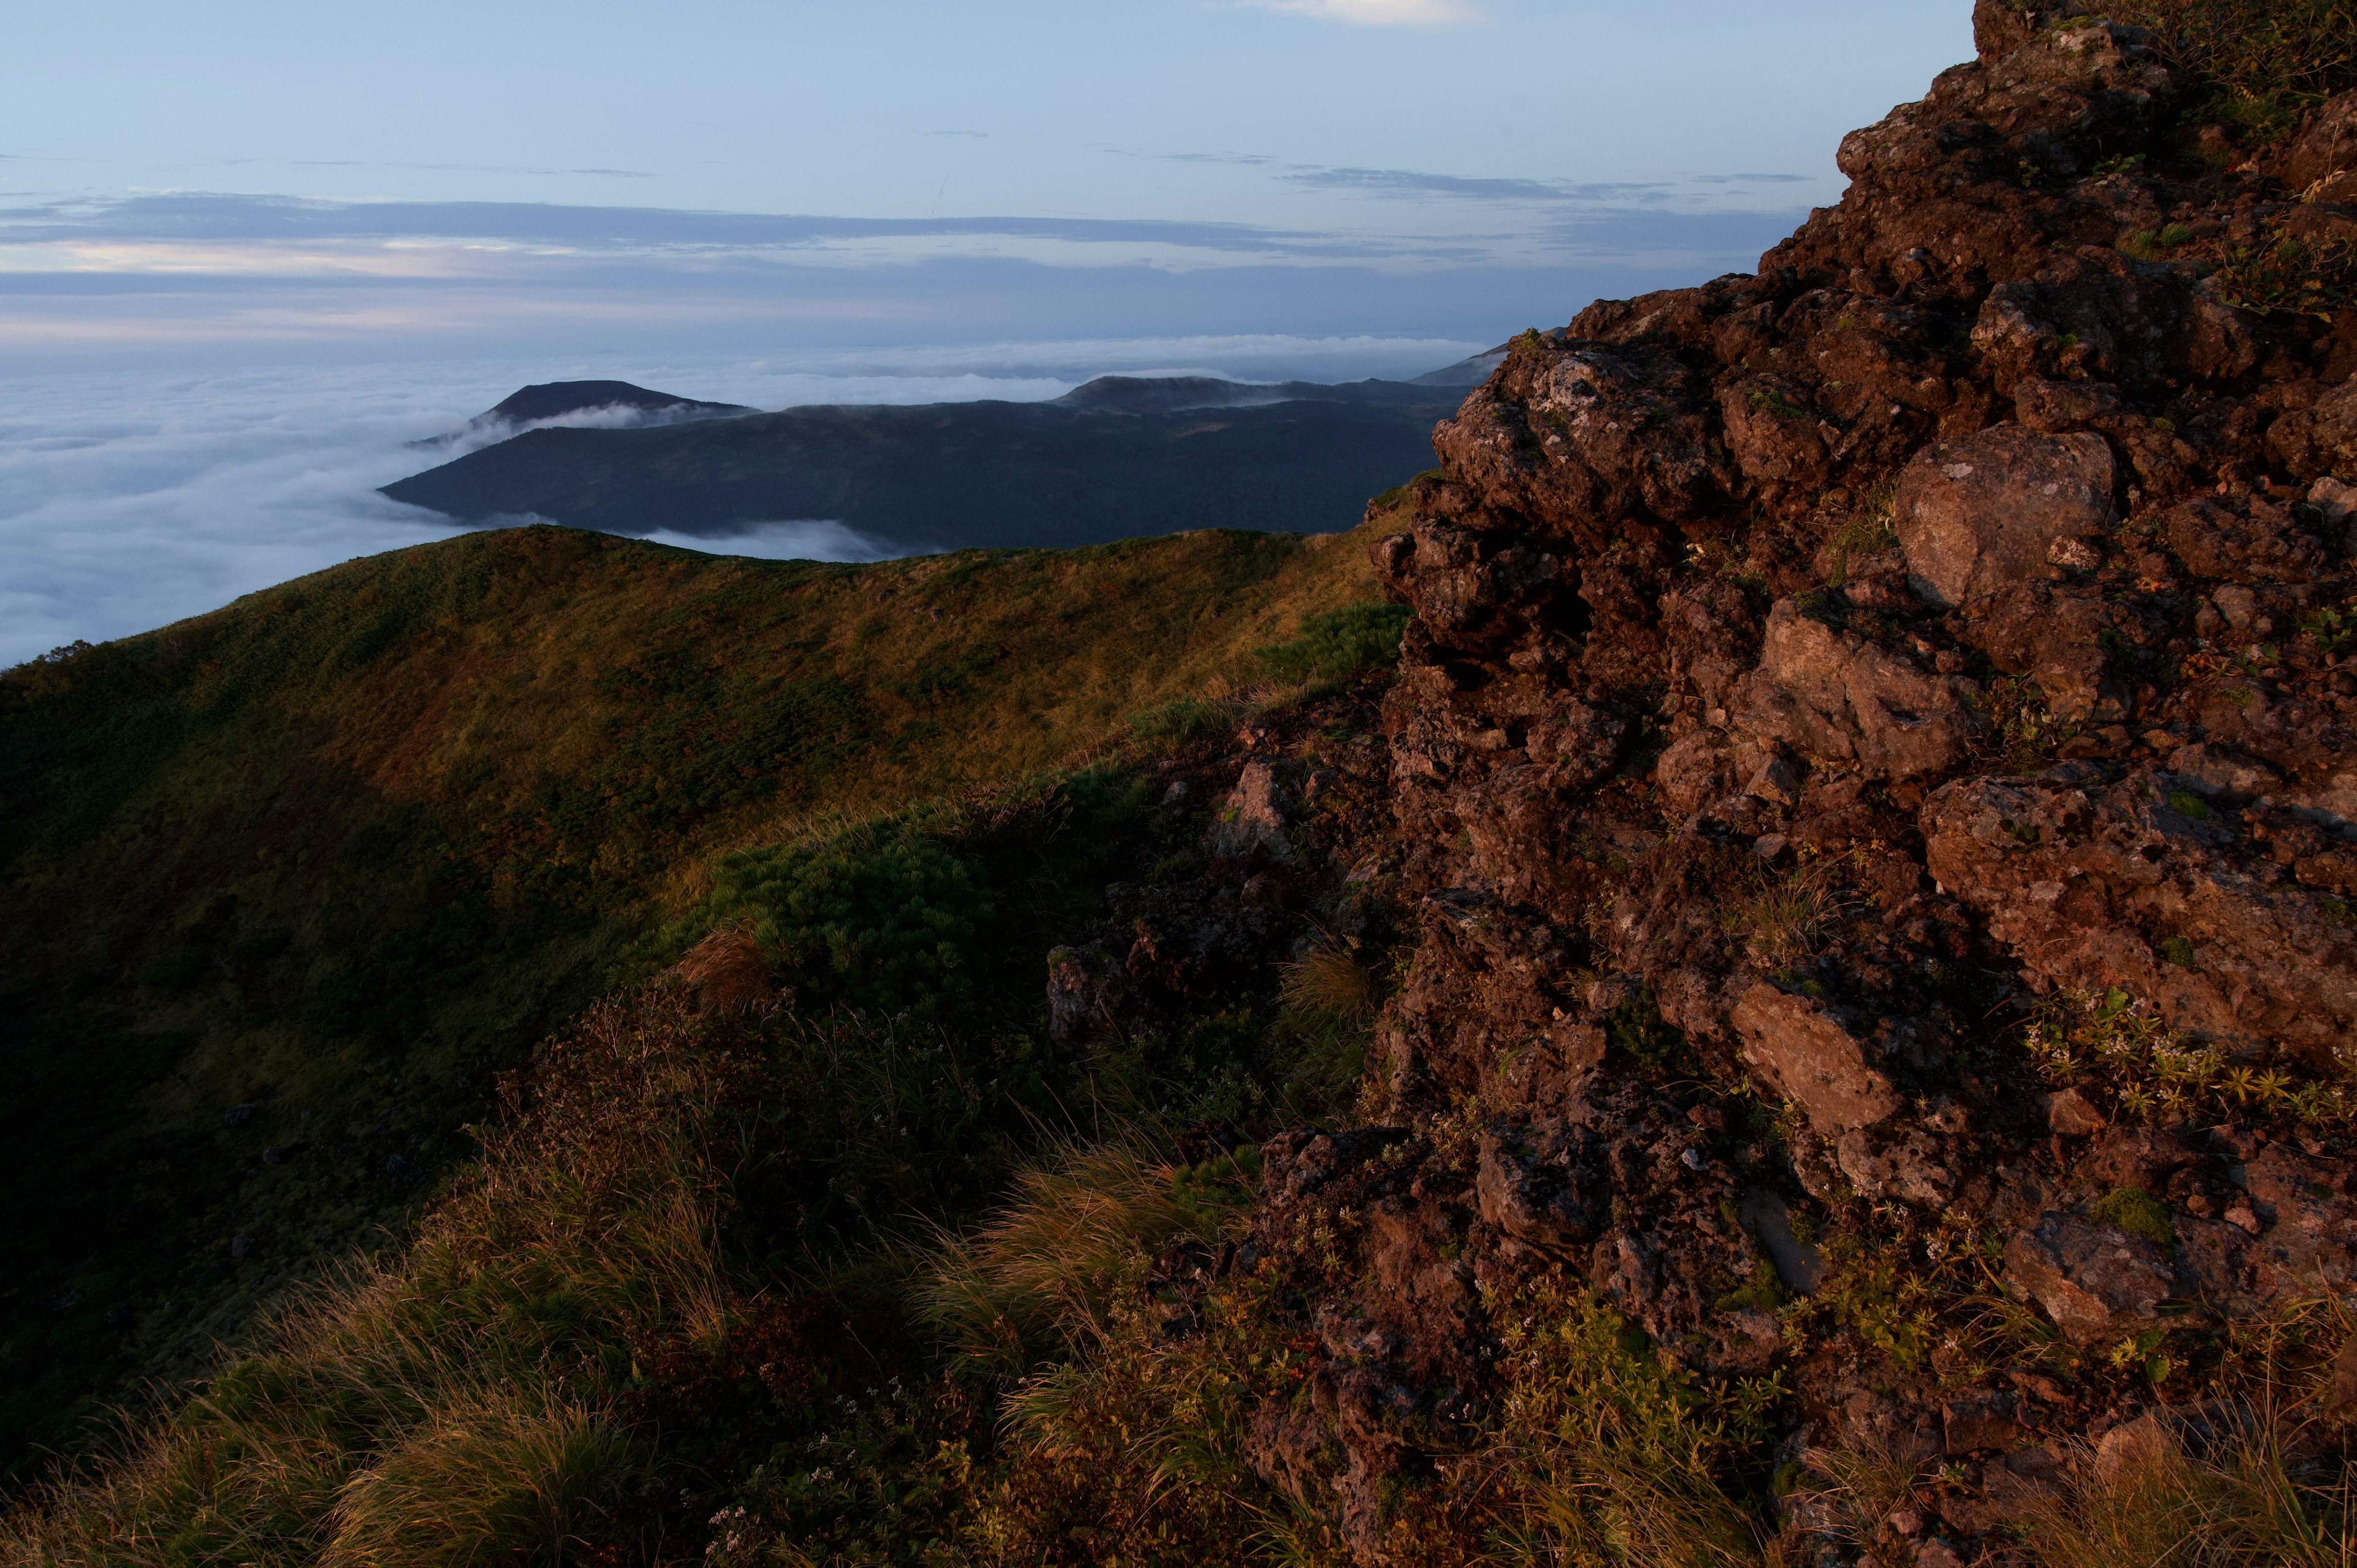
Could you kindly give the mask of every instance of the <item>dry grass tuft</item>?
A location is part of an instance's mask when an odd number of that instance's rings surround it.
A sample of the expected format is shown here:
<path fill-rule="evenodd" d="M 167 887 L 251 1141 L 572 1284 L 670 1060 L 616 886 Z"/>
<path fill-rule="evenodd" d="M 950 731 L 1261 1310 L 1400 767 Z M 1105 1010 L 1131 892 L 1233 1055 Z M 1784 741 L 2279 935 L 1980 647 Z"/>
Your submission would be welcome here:
<path fill-rule="evenodd" d="M 1790 875 L 1761 886 L 1726 915 L 1728 926 L 1745 934 L 1753 958 L 1769 971 L 1785 970 L 1824 950 L 1841 920 L 1857 907 L 1839 881 L 1840 861 L 1822 858 L 1809 861 Z"/>
<path fill-rule="evenodd" d="M 223 1565 L 554 1563 L 626 1481 L 640 1473 L 641 1459 L 610 1412 L 637 1343 L 670 1333 L 709 1340 L 726 1330 L 729 1300 L 718 1261 L 717 1221 L 729 1171 L 719 1114 L 730 1075 L 708 1032 L 676 993 L 655 992 L 594 1008 L 552 1052 L 551 1091 L 490 1137 L 480 1170 L 429 1214 L 396 1263 L 363 1266 L 280 1317 L 259 1353 L 237 1361 L 175 1414 L 125 1438 L 120 1458 L 34 1497 L 0 1520 L 0 1563 L 154 1568 Z"/>
<path fill-rule="evenodd" d="M 2107 1466 L 2083 1446 L 2076 1455 L 2077 1483 L 2069 1493 L 2040 1504 L 2029 1522 L 2029 1538 L 2043 1568 L 2115 1568 L 2121 1564 L 2169 1564 L 2172 1568 L 2238 1568 L 2250 1563 L 2279 1568 L 2348 1568 L 2357 1562 L 2357 1529 L 2352 1529 L 2352 1508 L 2357 1501 L 2357 1473 L 2345 1462 L 2336 1466 L 2298 1458 L 2287 1433 L 2260 1412 L 2235 1418 L 2199 1449 L 2163 1429 Z"/>
<path fill-rule="evenodd" d="M 1805 1456 L 1808 1467 L 1823 1483 L 1805 1489 L 1805 1499 L 1832 1516 L 1829 1522 L 1837 1537 L 1857 1547 L 1869 1547 L 1889 1516 L 1910 1498 L 1922 1467 L 1920 1462 L 1889 1444 L 1863 1448 L 1813 1450 Z"/>
<path fill-rule="evenodd" d="M 694 944 L 663 976 L 686 986 L 694 996 L 700 1011 L 723 1014 L 740 1013 L 772 993 L 770 958 L 745 922 L 736 922 L 713 931 Z"/>
<path fill-rule="evenodd" d="M 937 1260 L 918 1288 L 918 1305 L 962 1353 L 985 1363 L 1020 1368 L 1039 1352 L 1082 1349 L 1101 1335 L 1108 1305 L 1158 1249 L 1181 1237 L 1212 1238 L 1227 1210 L 1219 1192 L 1157 1156 L 1140 1137 L 1092 1146 L 1072 1145 L 1017 1178 L 1014 1200 L 968 1238 L 943 1237 Z"/>
<path fill-rule="evenodd" d="M 609 1502 L 641 1468 L 637 1446 L 608 1413 L 544 1389 L 496 1391 L 444 1404 L 430 1425 L 411 1435 L 347 1483 L 332 1512 L 334 1534 L 319 1560 L 323 1568 L 473 1568 L 474 1564 L 525 1562 L 555 1564 L 586 1541 L 586 1530 L 608 1514 Z"/>
<path fill-rule="evenodd" d="M 1281 994 L 1286 1006 L 1309 1016 L 1360 1023 L 1373 1015 L 1382 1001 L 1380 982 L 1349 942 L 1329 937 L 1321 939 L 1307 954 L 1281 965 Z"/>

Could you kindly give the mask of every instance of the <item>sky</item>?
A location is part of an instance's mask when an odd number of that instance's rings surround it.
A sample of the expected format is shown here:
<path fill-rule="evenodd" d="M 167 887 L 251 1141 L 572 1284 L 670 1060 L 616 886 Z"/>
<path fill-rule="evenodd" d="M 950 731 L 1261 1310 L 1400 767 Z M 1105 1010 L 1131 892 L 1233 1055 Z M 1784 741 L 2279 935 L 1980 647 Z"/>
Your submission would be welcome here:
<path fill-rule="evenodd" d="M 384 517 L 358 478 L 400 463 L 399 441 L 452 425 L 529 380 L 615 375 L 689 395 L 759 403 L 1054 393 L 1100 370 L 1175 369 L 1265 378 L 1415 373 L 1610 297 L 1737 271 L 1843 188 L 1833 149 L 1971 50 L 1964 0 L 1808 0 L 1778 7 L 1710 0 L 1646 6 L 1529 0 L 676 0 L 411 1 L 400 6 L 84 0 L 11 9 L 0 61 L 0 664 L 51 637 L 115 635 L 388 540 L 434 536 L 429 517 Z M 236 518 L 231 502 L 257 441 L 279 471 L 343 474 Z M 185 542 L 217 570 L 128 559 L 132 536 Z"/>
<path fill-rule="evenodd" d="M 1561 322 L 1598 293 L 1740 266 L 1841 188 L 1834 145 L 1971 51 L 1964 0 L 1812 0 L 1776 7 L 1715 0 L 1635 7 L 1570 0 L 844 0 L 406 3 L 399 7 L 83 0 L 72 6 L 14 7 L 0 63 L 0 345 L 20 369 L 516 352 L 816 347 L 1232 332 L 1501 338 L 1532 321 Z"/>

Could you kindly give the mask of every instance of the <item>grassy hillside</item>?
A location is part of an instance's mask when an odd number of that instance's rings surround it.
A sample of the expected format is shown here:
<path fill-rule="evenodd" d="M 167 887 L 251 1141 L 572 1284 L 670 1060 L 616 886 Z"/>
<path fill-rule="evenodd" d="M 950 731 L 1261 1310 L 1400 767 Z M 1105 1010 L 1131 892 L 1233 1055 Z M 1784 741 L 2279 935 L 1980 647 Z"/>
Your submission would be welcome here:
<path fill-rule="evenodd" d="M 20 1469 L 37 1444 L 66 1441 L 98 1393 L 129 1372 L 183 1373 L 316 1262 L 403 1219 L 470 1141 L 461 1125 L 484 1111 L 494 1075 L 615 978 L 634 940 L 699 898 L 718 851 L 795 840 L 813 824 L 973 789 L 1080 758 L 1145 722 L 1184 722 L 1202 700 L 1262 677 L 1256 650 L 1286 641 L 1308 615 L 1372 596 L 1361 542 L 1209 532 L 1059 553 L 985 551 L 858 567 L 716 558 L 556 528 L 471 535 L 336 567 L 147 636 L 61 653 L 0 675 L 0 1204 L 14 1220 L 11 1266 L 0 1278 L 0 1463 Z"/>

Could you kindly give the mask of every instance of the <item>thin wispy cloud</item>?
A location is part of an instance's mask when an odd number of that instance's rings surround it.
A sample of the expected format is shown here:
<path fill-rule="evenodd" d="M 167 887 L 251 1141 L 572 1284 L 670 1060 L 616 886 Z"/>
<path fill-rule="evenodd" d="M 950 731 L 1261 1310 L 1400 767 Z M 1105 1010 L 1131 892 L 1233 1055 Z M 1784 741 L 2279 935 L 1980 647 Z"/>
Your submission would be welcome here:
<path fill-rule="evenodd" d="M 1156 156 L 1163 161 L 1251 166 L 1276 164 L 1279 160 L 1265 155 L 1243 153 L 1211 153 L 1191 152 L 1162 155 L 1121 155 L 1135 156 Z"/>
<path fill-rule="evenodd" d="M 1482 19 L 1480 10 L 1466 0 L 1245 0 L 1255 8 L 1357 27 L 1421 27 L 1466 26 Z"/>
<path fill-rule="evenodd" d="M 1101 242 L 1155 242 L 1216 250 L 1270 251 L 1327 237 L 1238 223 L 1158 220 L 1068 219 L 1023 215 L 910 219 L 882 219 L 499 202 L 346 202 L 231 193 L 182 192 L 91 201 L 39 203 L 0 210 L 0 245 L 105 239 L 154 241 L 281 241 L 436 239 L 551 245 L 593 250 L 679 247 L 794 246 L 845 240 L 920 236 L 988 236 Z"/>
<path fill-rule="evenodd" d="M 1499 201 L 1595 203 L 1660 200 L 1666 198 L 1674 188 L 1664 182 L 1562 182 L 1517 177 L 1461 177 L 1407 170 L 1357 167 L 1308 168 L 1280 177 L 1289 183 L 1329 189 L 1343 189 L 1392 196 L 1455 198 Z"/>

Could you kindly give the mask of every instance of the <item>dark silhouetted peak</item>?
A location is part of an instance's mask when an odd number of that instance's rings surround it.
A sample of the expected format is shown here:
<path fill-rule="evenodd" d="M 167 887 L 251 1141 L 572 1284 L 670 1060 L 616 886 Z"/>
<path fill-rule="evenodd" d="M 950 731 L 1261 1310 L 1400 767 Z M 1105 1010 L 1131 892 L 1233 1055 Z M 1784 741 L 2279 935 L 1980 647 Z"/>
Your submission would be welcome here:
<path fill-rule="evenodd" d="M 544 422 L 594 410 L 611 408 L 630 409 L 664 419 L 729 417 L 759 412 L 747 406 L 694 400 L 647 389 L 621 381 L 597 380 L 540 383 L 523 387 L 477 418 L 476 424 L 496 421 L 519 425 Z"/>
<path fill-rule="evenodd" d="M 618 381 L 599 380 L 540 383 L 525 386 L 454 431 L 409 443 L 413 448 L 432 450 L 473 438 L 502 439 L 533 426 L 569 422 L 643 427 L 738 417 L 761 412 L 748 406 L 689 399 Z"/>
<path fill-rule="evenodd" d="M 1060 406 L 1091 411 L 1143 413 L 1205 407 L 1243 406 L 1282 401 L 1291 394 L 1289 388 L 1236 382 L 1215 377 L 1137 377 L 1109 375 L 1093 379 L 1054 401 Z"/>

